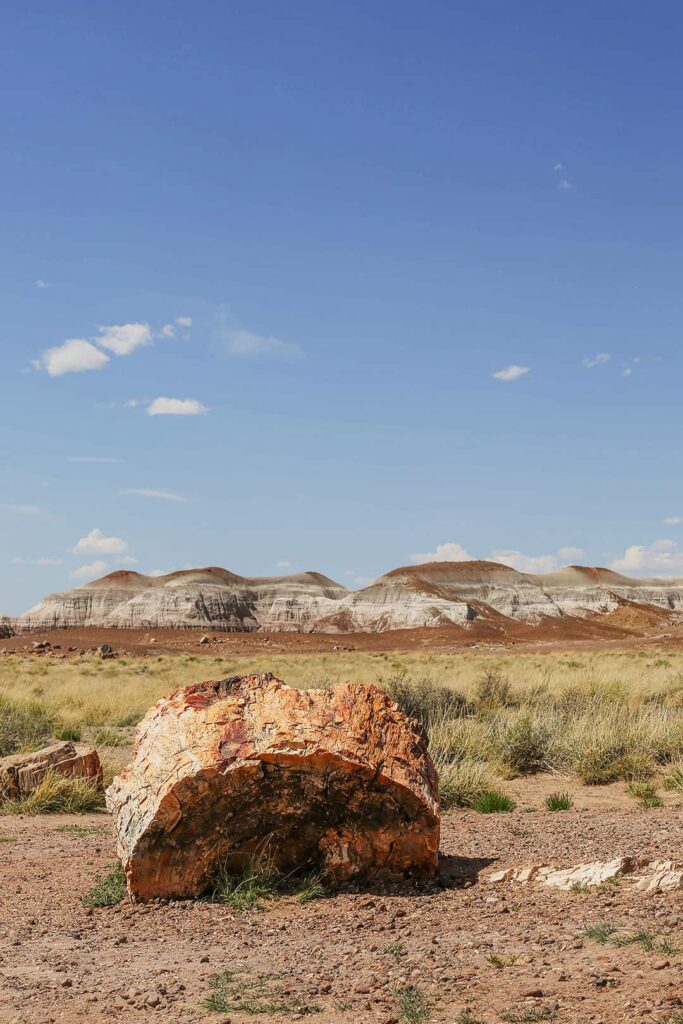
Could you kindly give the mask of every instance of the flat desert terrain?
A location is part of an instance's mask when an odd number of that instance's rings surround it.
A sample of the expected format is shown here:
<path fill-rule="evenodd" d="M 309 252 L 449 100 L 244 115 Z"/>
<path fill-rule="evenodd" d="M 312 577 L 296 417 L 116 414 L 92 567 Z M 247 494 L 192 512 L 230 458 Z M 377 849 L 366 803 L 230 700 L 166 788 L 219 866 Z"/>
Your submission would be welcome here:
<path fill-rule="evenodd" d="M 552 888 L 537 880 L 488 882 L 495 872 L 546 865 L 561 868 L 622 857 L 683 862 L 683 654 L 659 644 L 526 649 L 423 650 L 418 636 L 411 650 L 371 648 L 377 637 L 223 636 L 199 646 L 197 635 L 134 636 L 114 632 L 105 636 L 54 634 L 44 651 L 23 650 L 43 637 L 14 638 L 1 644 L 9 652 L 0 659 L 0 741 L 3 712 L 23 729 L 40 728 L 97 745 L 109 777 L 131 757 L 134 725 L 159 696 L 198 680 L 267 669 L 295 686 L 326 686 L 351 677 L 380 683 L 424 723 L 441 777 L 443 810 L 440 869 L 436 880 L 324 890 L 303 901 L 295 894 L 267 896 L 248 910 L 208 899 L 133 906 L 126 898 L 107 906 L 88 906 L 94 885 L 110 874 L 114 861 L 112 823 L 105 810 L 84 814 L 31 814 L 31 808 L 0 807 L 0 1015 L 1 1024 L 129 1024 L 157 1019 L 180 1024 L 230 1024 L 312 1019 L 324 1024 L 420 1024 L 492 1024 L 554 1020 L 568 1024 L 674 1024 L 683 1021 L 683 889 L 646 891 L 636 885 L 637 872 L 599 885 Z M 508 802 L 488 813 L 481 797 L 493 791 Z M 91 649 L 106 638 L 117 656 L 103 660 Z M 545 801 L 560 794 L 564 809 L 549 810 Z"/>

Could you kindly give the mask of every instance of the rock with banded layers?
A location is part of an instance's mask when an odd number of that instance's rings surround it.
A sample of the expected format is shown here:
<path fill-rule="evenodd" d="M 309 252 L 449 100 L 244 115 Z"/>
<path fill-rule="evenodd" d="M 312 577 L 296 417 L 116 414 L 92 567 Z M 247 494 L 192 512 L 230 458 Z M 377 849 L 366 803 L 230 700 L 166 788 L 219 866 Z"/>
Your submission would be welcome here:
<path fill-rule="evenodd" d="M 440 822 L 437 779 L 423 733 L 382 690 L 372 685 L 348 682 L 332 690 L 298 690 L 267 674 L 203 682 L 161 699 L 139 725 L 133 760 L 107 791 L 107 804 L 114 817 L 118 854 L 126 870 L 129 892 L 134 899 L 193 897 L 210 890 L 217 870 L 234 872 L 265 851 L 271 866 L 282 872 L 316 868 L 336 884 L 357 878 L 433 876 L 437 866 Z"/>
<path fill-rule="evenodd" d="M 30 795 L 38 786 L 49 771 L 66 776 L 90 779 L 100 788 L 103 783 L 103 774 L 97 750 L 86 745 L 69 742 L 60 742 L 33 752 L 10 755 L 0 760 L 0 794 L 3 799 L 22 799 Z"/>

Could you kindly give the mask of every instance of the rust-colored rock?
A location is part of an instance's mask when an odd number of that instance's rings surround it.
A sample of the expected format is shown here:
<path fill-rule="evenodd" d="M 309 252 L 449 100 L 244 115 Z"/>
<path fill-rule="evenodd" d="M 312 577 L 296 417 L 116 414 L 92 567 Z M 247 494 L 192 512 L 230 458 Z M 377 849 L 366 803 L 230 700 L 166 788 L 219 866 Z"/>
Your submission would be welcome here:
<path fill-rule="evenodd" d="M 13 755 L 0 759 L 0 795 L 5 799 L 20 799 L 32 794 L 49 770 L 62 775 L 92 779 L 100 787 L 103 781 L 101 764 L 96 750 L 87 746 L 70 742 L 60 742 L 37 751 Z"/>
<path fill-rule="evenodd" d="M 336 882 L 381 876 L 428 877 L 436 871 L 439 839 L 438 781 L 421 731 L 384 692 L 372 685 L 348 682 L 333 690 L 297 690 L 266 674 L 199 683 L 159 701 L 139 725 L 134 759 L 107 791 L 107 805 L 114 815 L 118 853 L 124 865 L 132 898 L 148 899 L 199 895 L 209 889 L 218 865 L 231 872 L 265 849 L 274 866 L 283 871 L 316 867 Z"/>

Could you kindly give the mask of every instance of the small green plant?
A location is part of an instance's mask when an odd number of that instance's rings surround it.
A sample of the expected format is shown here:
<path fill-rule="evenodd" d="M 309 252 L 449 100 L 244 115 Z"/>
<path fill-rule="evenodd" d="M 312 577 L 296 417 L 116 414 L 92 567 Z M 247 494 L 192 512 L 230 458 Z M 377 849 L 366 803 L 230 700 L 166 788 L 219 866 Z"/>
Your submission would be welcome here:
<path fill-rule="evenodd" d="M 96 835 L 103 835 L 108 830 L 103 826 L 86 826 L 75 824 L 64 824 L 66 825 L 57 826 L 55 830 L 57 832 L 70 834 L 80 838 L 84 838 Z"/>
<path fill-rule="evenodd" d="M 396 1001 L 400 1019 L 406 1024 L 421 1024 L 431 1019 L 431 1007 L 426 997 L 418 986 L 409 985 L 401 987 L 394 986 L 390 990 Z"/>
<path fill-rule="evenodd" d="M 544 802 L 547 810 L 553 812 L 557 812 L 570 810 L 573 806 L 573 800 L 569 793 L 565 792 L 556 792 L 549 795 Z"/>
<path fill-rule="evenodd" d="M 104 728 L 96 732 L 93 741 L 96 746 L 103 747 L 119 747 L 127 745 L 128 739 L 120 733 L 112 729 Z"/>
<path fill-rule="evenodd" d="M 571 893 L 578 894 L 585 893 L 589 891 L 589 885 L 585 882 L 580 881 L 576 881 L 571 884 L 569 890 Z"/>
<path fill-rule="evenodd" d="M 663 801 L 657 793 L 656 787 L 651 782 L 631 782 L 628 787 L 629 794 L 637 799 L 638 805 L 643 808 L 654 808 L 663 806 Z"/>
<path fill-rule="evenodd" d="M 85 906 L 98 908 L 112 906 L 119 904 L 126 894 L 126 877 L 121 863 L 112 864 L 107 875 L 98 877 L 92 889 L 82 897 L 82 901 Z"/>
<path fill-rule="evenodd" d="M 488 790 L 482 794 L 474 804 L 473 808 L 480 813 L 508 813 L 513 811 L 517 806 L 515 801 L 509 796 L 497 790 Z"/>
<path fill-rule="evenodd" d="M 469 1011 L 462 1011 L 456 1020 L 456 1024 L 484 1024 L 484 1022 L 479 1018 L 474 1017 Z"/>
<path fill-rule="evenodd" d="M 488 962 L 498 970 L 502 970 L 513 965 L 518 959 L 516 955 L 510 955 L 506 957 L 501 957 L 495 954 L 492 954 L 487 957 Z"/>
<path fill-rule="evenodd" d="M 5 835 L 0 835 L 0 844 L 7 844 L 12 843 L 17 841 L 16 837 Z"/>
<path fill-rule="evenodd" d="M 298 1015 L 305 1016 L 320 1012 L 320 1007 L 316 1004 L 307 1002 L 297 996 L 292 996 L 283 991 L 284 986 L 280 986 L 266 976 L 253 979 L 228 970 L 210 979 L 209 985 L 212 991 L 203 1002 L 203 1006 L 209 1011 L 221 1013 L 237 1013 L 249 1015 Z"/>
<path fill-rule="evenodd" d="M 548 1008 L 538 1008 L 530 1007 L 519 1011 L 510 1010 L 499 1014 L 502 1021 L 508 1022 L 508 1024 L 534 1024 L 537 1022 L 554 1020 L 557 1016 L 557 1012 Z"/>
<path fill-rule="evenodd" d="M 62 725 L 55 728 L 54 734 L 56 739 L 63 741 L 69 741 L 78 742 L 81 738 L 81 730 L 77 726 L 69 725 Z"/>
<path fill-rule="evenodd" d="M 97 810 L 104 805 L 104 790 L 94 780 L 75 777 L 67 777 L 54 772 L 47 772 L 35 790 L 25 798 L 0 802 L 0 814 L 17 814 L 38 815 L 56 813 L 78 814 L 87 813 Z"/>
<path fill-rule="evenodd" d="M 407 949 L 404 942 L 396 940 L 383 947 L 382 954 L 391 955 L 398 961 L 404 956 L 406 955 Z"/>
<path fill-rule="evenodd" d="M 327 894 L 324 876 L 319 872 L 302 874 L 292 873 L 284 876 L 276 869 L 271 859 L 265 853 L 250 859 L 239 872 L 230 871 L 225 864 L 220 866 L 214 879 L 212 898 L 217 902 L 223 903 L 238 911 L 260 910 L 264 901 L 270 901 L 288 895 L 294 896 L 302 903 L 321 898 Z"/>
<path fill-rule="evenodd" d="M 588 938 L 600 944 L 605 944 L 612 940 L 612 938 L 619 930 L 619 926 L 612 923 L 601 923 L 587 926 L 583 930 L 583 934 Z"/>

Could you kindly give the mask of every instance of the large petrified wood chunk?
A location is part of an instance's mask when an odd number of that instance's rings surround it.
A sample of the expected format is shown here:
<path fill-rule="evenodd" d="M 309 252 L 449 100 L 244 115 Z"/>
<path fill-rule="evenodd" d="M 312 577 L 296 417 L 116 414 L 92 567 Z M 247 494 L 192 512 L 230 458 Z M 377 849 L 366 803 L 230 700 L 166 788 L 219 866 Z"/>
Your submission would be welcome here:
<path fill-rule="evenodd" d="M 60 742 L 33 752 L 13 755 L 0 759 L 0 796 L 4 799 L 18 799 L 26 797 L 36 789 L 49 770 L 62 775 L 91 779 L 96 786 L 102 787 L 102 770 L 98 754 L 94 748 L 70 742 Z"/>
<path fill-rule="evenodd" d="M 107 791 L 107 804 L 114 816 L 118 853 L 124 865 L 132 898 L 144 899 L 199 895 L 209 888 L 217 868 L 236 871 L 265 848 L 273 866 L 285 872 L 315 865 L 338 883 L 355 877 L 398 876 L 428 877 L 436 871 L 439 839 L 438 781 L 422 733 L 388 696 L 375 686 L 349 682 L 333 690 L 297 690 L 266 674 L 199 683 L 160 700 L 139 725 L 134 759 Z"/>

